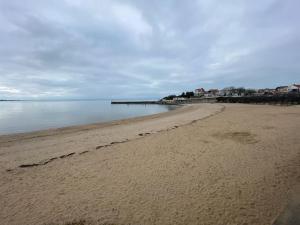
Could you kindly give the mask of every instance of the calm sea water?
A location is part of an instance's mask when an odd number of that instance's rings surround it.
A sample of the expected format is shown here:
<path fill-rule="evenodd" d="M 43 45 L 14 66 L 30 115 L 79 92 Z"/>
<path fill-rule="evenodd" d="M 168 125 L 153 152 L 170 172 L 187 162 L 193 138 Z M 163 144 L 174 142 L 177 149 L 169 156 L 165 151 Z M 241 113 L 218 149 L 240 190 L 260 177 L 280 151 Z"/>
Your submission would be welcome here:
<path fill-rule="evenodd" d="M 168 111 L 174 109 L 174 106 L 158 105 L 111 105 L 109 100 L 83 100 L 81 101 L 24 101 L 4 102 L 0 102 L 0 135 L 7 134 L 33 131 L 54 128 L 76 125 L 86 124 L 98 122 L 103 122 L 134 117 L 159 113 Z"/>

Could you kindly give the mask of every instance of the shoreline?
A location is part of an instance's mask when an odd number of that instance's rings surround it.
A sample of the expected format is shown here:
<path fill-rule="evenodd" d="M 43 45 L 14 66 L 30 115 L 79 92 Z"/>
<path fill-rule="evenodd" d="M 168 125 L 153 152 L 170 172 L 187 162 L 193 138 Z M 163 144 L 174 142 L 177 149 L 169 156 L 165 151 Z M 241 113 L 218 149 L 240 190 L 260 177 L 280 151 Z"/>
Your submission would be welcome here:
<path fill-rule="evenodd" d="M 11 135 L 37 132 L 45 130 L 56 129 L 97 123 L 101 123 L 130 118 L 149 115 L 173 110 L 177 106 L 166 106 L 158 105 L 149 107 L 145 105 L 128 107 L 112 105 L 110 100 L 82 100 L 78 101 L 72 100 L 58 100 L 52 101 L 48 100 L 38 101 L 27 100 L 26 103 L 7 104 L 3 103 L 3 111 L 0 120 L 0 136 L 4 136 Z"/>
<path fill-rule="evenodd" d="M 97 129 L 117 125 L 124 123 L 136 122 L 144 120 L 157 118 L 162 117 L 167 117 L 167 116 L 183 112 L 189 109 L 186 108 L 196 105 L 214 104 L 223 106 L 227 104 L 232 104 L 239 105 L 237 104 L 248 105 L 254 105 L 252 106 L 259 105 L 271 106 L 284 107 L 300 107 L 300 105 L 295 105 L 291 104 L 291 105 L 276 104 L 254 103 L 226 103 L 200 103 L 180 104 L 176 104 L 176 108 L 169 111 L 152 114 L 143 116 L 139 116 L 122 119 L 113 120 L 104 122 L 97 122 L 78 125 L 65 126 L 61 127 L 44 129 L 40 130 L 24 132 L 5 134 L 0 134 L 0 144 L 2 143 L 9 142 L 17 140 L 30 139 L 34 138 L 51 136 L 56 135 L 78 132 L 86 130 Z M 20 100 L 23 101 L 28 101 L 26 100 Z"/>
<path fill-rule="evenodd" d="M 40 130 L 24 132 L 5 134 L 0 134 L 0 144 L 6 142 L 2 140 L 4 139 L 8 139 L 7 143 L 14 140 L 29 139 L 37 137 L 43 137 L 68 133 L 78 132 L 86 130 L 102 128 L 109 126 L 118 125 L 121 123 L 134 122 L 158 117 L 167 116 L 171 113 L 170 112 L 176 111 L 189 105 L 177 105 L 178 108 L 169 111 L 152 114 L 143 116 L 138 116 L 122 119 L 113 120 L 102 122 L 97 122 L 78 125 L 65 126 L 61 127 L 44 129 Z"/>
<path fill-rule="evenodd" d="M 24 168 L 45 165 L 57 159 L 67 157 L 92 151 L 115 144 L 125 142 L 151 134 L 179 127 L 215 114 L 223 110 L 223 106 L 219 104 L 206 104 L 196 105 L 186 105 L 170 111 L 144 116 L 93 124 L 72 126 L 25 133 L 5 135 L 0 136 L 0 154 L 5 155 L 0 162 L 0 169 L 4 169 L 8 171 L 14 170 L 18 167 Z M 79 148 L 75 143 L 80 143 Z M 58 147 L 55 148 L 51 147 L 54 145 Z"/>

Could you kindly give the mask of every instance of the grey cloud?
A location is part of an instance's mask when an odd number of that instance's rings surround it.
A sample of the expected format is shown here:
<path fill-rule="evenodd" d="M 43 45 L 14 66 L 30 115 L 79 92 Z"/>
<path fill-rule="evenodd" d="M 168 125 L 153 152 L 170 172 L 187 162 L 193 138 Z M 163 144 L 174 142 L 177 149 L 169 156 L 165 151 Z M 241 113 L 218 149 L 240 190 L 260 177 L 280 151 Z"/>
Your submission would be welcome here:
<path fill-rule="evenodd" d="M 170 93 L 176 93 L 202 86 L 208 88 L 232 85 L 258 87 L 270 87 L 282 84 L 300 82 L 299 50 L 299 16 L 297 10 L 300 5 L 297 1 L 290 0 L 284 1 L 277 0 L 255 1 L 228 1 L 224 2 L 203 0 L 188 1 L 170 0 L 164 1 L 130 0 L 120 1 L 116 0 L 110 1 L 106 0 L 98 1 L 91 0 L 39 1 L 30 0 L 18 1 L 14 0 L 8 1 L 0 1 L 0 98 L 113 98 L 160 97 Z"/>

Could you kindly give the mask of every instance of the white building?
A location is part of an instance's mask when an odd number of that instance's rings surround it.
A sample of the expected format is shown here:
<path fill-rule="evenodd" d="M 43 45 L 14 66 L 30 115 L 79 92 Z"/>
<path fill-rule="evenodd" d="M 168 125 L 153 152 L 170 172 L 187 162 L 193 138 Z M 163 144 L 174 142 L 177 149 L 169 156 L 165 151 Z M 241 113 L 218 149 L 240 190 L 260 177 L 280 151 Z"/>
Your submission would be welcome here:
<path fill-rule="evenodd" d="M 196 96 L 202 96 L 206 93 L 205 92 L 204 88 L 197 88 L 199 89 L 195 89 L 194 94 Z"/>
<path fill-rule="evenodd" d="M 300 91 L 300 84 L 291 84 L 293 85 L 289 85 L 287 89 L 289 93 L 299 93 Z"/>

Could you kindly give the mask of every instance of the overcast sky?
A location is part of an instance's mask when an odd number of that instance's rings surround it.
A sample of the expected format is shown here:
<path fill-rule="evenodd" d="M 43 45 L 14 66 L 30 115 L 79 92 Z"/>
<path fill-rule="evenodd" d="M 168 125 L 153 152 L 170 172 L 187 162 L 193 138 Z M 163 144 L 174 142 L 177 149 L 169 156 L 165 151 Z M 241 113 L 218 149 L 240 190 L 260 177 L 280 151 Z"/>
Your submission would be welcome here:
<path fill-rule="evenodd" d="M 228 0 L 224 1 L 216 0 L 119 0 L 21 0 L 0 0 L 0 98 L 111 98 L 160 97 L 170 94 L 175 94 L 200 87 L 209 88 L 222 88 L 228 86 L 239 86 L 259 88 L 264 87 L 272 87 L 300 82 L 300 0 Z"/>

